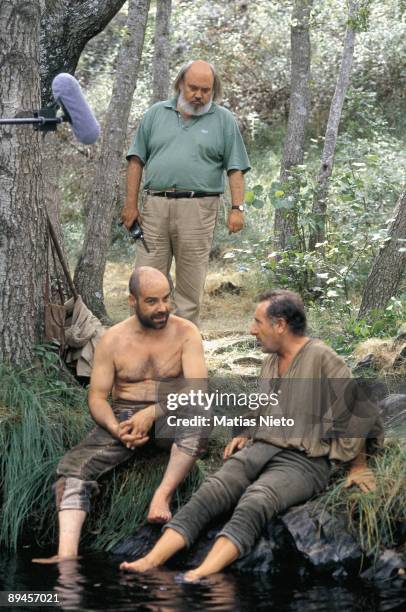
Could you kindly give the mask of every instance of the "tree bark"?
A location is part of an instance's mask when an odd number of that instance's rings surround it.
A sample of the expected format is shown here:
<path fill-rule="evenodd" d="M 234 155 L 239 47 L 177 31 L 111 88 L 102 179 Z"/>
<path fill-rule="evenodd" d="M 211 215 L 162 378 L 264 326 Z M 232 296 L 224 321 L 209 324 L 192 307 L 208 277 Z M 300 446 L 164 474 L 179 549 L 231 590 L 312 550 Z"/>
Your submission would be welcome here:
<path fill-rule="evenodd" d="M 83 248 L 75 273 L 74 282 L 85 303 L 96 315 L 103 319 L 107 316 L 104 304 L 103 291 L 103 280 L 115 206 L 118 198 L 118 189 L 123 150 L 125 142 L 127 125 L 132 99 L 136 85 L 143 46 L 150 0 L 130 0 L 125 35 L 120 50 L 112 94 L 107 112 L 99 161 L 97 167 L 94 183 L 87 205 L 87 215 Z"/>
<path fill-rule="evenodd" d="M 404 190 L 399 199 L 393 215 L 393 220 L 388 232 L 389 239 L 384 245 L 379 252 L 376 257 L 366 283 L 363 294 L 358 316 L 359 319 L 370 317 L 372 311 L 385 308 L 390 298 L 395 295 L 406 269 L 406 251 L 400 251 L 401 248 L 406 249 L 406 190 Z"/>
<path fill-rule="evenodd" d="M 153 80 L 153 92 L 150 104 L 167 99 L 169 91 L 170 79 L 170 57 L 171 53 L 170 42 L 170 25 L 172 4 L 172 0 L 161 0 L 156 3 L 155 31 L 154 38 Z"/>
<path fill-rule="evenodd" d="M 358 1 L 348 0 L 348 19 L 342 57 L 335 90 L 330 107 L 320 168 L 318 175 L 312 210 L 315 226 L 310 232 L 309 243 L 309 250 L 314 250 L 316 244 L 325 241 L 328 187 L 333 168 L 336 144 L 343 105 L 349 83 L 354 54 L 355 38 L 354 22 L 358 9 Z"/>
<path fill-rule="evenodd" d="M 46 8 L 42 14 L 40 35 L 41 55 L 41 75 L 42 105 L 46 106 L 53 102 L 51 87 L 52 80 L 60 72 L 74 73 L 79 59 L 84 47 L 89 40 L 103 30 L 124 4 L 126 0 L 45 0 Z"/>
<path fill-rule="evenodd" d="M 23 363 L 32 359 L 32 347 L 40 339 L 43 326 L 43 293 L 46 270 L 46 221 L 43 201 L 41 136 L 29 126 L 6 125 L 0 127 L 0 285 L 0 359 L 12 363 Z M 0 91 L 0 116 L 11 117 L 22 111 L 40 107 L 39 47 L 39 36 L 41 0 L 2 0 L 0 7 L 0 62 L 1 68 Z"/>
<path fill-rule="evenodd" d="M 303 163 L 305 140 L 305 132 L 310 110 L 310 77 L 311 55 L 309 28 L 310 14 L 314 0 L 296 0 L 293 6 L 291 32 L 291 89 L 289 114 L 280 172 L 280 180 L 285 183 L 291 174 L 292 168 Z M 280 208 L 275 210 L 274 228 L 275 244 L 276 250 L 283 250 L 289 247 L 297 247 L 298 239 L 296 225 L 296 211 L 292 209 L 284 209 Z"/>

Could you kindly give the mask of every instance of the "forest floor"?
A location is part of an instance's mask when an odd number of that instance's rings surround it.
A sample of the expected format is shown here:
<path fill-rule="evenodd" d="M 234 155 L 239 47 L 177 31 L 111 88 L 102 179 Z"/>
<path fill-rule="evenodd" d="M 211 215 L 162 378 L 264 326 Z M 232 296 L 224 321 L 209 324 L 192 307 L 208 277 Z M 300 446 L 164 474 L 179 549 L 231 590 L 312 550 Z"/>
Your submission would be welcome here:
<path fill-rule="evenodd" d="M 252 376 L 258 373 L 264 356 L 249 331 L 256 305 L 257 285 L 253 276 L 248 273 L 238 274 L 230 267 L 220 265 L 215 261 L 210 265 L 202 307 L 200 327 L 204 342 L 205 353 L 210 374 L 214 376 Z M 398 338 L 348 338 L 352 348 L 343 346 L 341 352 L 350 367 L 372 355 L 375 361 L 375 375 L 381 376 L 394 375 L 401 377 L 406 375 L 406 330 L 402 328 L 402 333 L 398 332 Z M 108 262 L 104 279 L 105 304 L 112 322 L 116 323 L 131 315 L 127 300 L 128 290 L 128 280 L 132 271 L 132 265 L 123 263 Z M 308 308 L 309 335 L 320 338 L 327 343 L 343 334 L 344 321 L 333 313 L 326 311 L 322 315 L 320 309 Z"/>
<path fill-rule="evenodd" d="M 255 339 L 250 335 L 249 330 L 255 307 L 255 300 L 248 289 L 237 288 L 237 291 L 223 291 L 212 293 L 205 292 L 203 303 L 200 327 L 204 341 L 206 357 L 210 371 L 217 374 L 233 372 L 234 375 L 252 375 L 257 373 L 263 358 L 261 351 L 257 348 Z M 128 286 L 128 279 L 132 270 L 130 265 L 114 263 L 108 263 L 104 280 L 104 287 L 106 308 L 113 322 L 117 323 L 130 315 L 130 310 L 127 302 Z M 219 275 L 215 272 L 209 272 L 206 286 L 211 286 L 210 282 Z M 222 276 L 233 278 L 233 271 L 224 270 Z"/>

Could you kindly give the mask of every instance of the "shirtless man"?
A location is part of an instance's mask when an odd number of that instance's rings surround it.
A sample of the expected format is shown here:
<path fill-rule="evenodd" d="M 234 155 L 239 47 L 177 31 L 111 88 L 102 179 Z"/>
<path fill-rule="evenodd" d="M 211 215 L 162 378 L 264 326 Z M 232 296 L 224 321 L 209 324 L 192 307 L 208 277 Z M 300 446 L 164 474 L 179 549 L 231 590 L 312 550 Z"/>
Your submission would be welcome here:
<path fill-rule="evenodd" d="M 150 430 L 156 421 L 164 421 L 164 411 L 157 401 L 157 384 L 160 380 L 180 377 L 188 379 L 207 379 L 207 374 L 201 337 L 195 325 L 170 313 L 170 288 L 166 277 L 153 267 L 139 267 L 132 273 L 129 284 L 129 302 L 135 314 L 109 329 L 102 337 L 96 349 L 88 399 L 90 412 L 97 425 L 80 444 L 68 452 L 58 465 L 57 472 L 59 478 L 55 486 L 59 525 L 59 543 L 58 554 L 48 559 L 34 559 L 33 562 L 52 563 L 77 556 L 81 529 L 90 507 L 90 496 L 97 488 L 96 480 L 100 476 L 131 457 L 134 449 L 147 443 L 150 438 Z M 201 439 L 188 437 L 173 442 L 155 435 L 155 444 L 163 446 L 171 444 L 170 458 L 163 478 L 151 501 L 148 516 L 150 522 L 166 522 L 171 518 L 170 501 L 175 490 L 189 472 L 202 449 Z M 110 393 L 112 397 L 111 406 L 108 400 Z"/>

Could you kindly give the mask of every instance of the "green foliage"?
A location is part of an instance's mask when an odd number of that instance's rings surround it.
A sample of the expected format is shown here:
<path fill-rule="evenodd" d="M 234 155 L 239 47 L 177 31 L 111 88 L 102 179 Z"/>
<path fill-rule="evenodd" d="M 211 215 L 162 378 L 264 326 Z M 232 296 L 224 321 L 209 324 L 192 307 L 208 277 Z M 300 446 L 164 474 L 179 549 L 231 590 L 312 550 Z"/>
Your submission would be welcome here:
<path fill-rule="evenodd" d="M 47 346 L 39 346 L 36 350 L 36 366 L 24 369 L 14 369 L 0 363 L 0 443 L 2 450 L 0 461 L 0 497 L 2 504 L 0 511 L 0 544 L 7 548 L 15 549 L 25 531 L 29 530 L 41 545 L 56 541 L 56 516 L 52 486 L 55 479 L 55 469 L 62 456 L 83 438 L 92 425 L 86 403 L 86 393 L 61 366 L 58 356 Z M 85 541 L 94 548 L 110 548 L 121 539 L 132 534 L 145 520 L 147 506 L 161 477 L 168 456 L 155 455 L 137 464 L 118 468 L 104 480 L 103 491 L 96 503 L 96 508 L 85 525 L 84 534 Z M 200 461 L 180 488 L 176 501 L 181 504 L 200 482 L 205 472 Z"/>
<path fill-rule="evenodd" d="M 363 493 L 354 486 L 348 489 L 344 488 L 345 480 L 336 481 L 322 497 L 320 501 L 326 511 L 338 518 L 345 517 L 349 527 L 358 541 L 363 551 L 368 555 L 378 556 L 382 548 L 390 548 L 399 544 L 400 527 L 406 519 L 406 472 L 404 468 L 406 459 L 406 444 L 391 439 L 386 445 L 382 454 L 377 456 L 372 467 L 375 475 L 377 487 L 375 492 Z"/>
<path fill-rule="evenodd" d="M 55 467 L 65 448 L 70 447 L 78 442 L 83 432 L 89 424 L 89 419 L 85 405 L 85 395 L 82 389 L 67 376 L 61 375 L 61 370 L 58 366 L 58 357 L 44 347 L 37 347 L 37 360 L 43 364 L 24 369 L 16 369 L 0 364 L 0 443 L 2 450 L 0 461 L 0 491 L 3 501 L 0 517 L 0 542 L 7 547 L 15 548 L 23 529 L 29 523 L 38 533 L 47 534 L 51 527 L 50 510 L 53 506 L 52 499 L 51 482 L 54 478 Z"/>

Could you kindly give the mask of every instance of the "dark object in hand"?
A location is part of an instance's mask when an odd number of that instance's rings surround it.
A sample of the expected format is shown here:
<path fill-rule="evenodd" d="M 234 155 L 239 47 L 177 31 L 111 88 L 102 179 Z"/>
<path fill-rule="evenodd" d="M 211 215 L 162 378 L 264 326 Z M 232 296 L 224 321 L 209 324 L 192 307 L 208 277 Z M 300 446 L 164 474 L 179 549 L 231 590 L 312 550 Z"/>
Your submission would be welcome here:
<path fill-rule="evenodd" d="M 142 228 L 141 227 L 137 220 L 136 220 L 128 230 L 135 242 L 139 239 L 140 239 L 145 249 L 148 253 L 150 252 L 148 247 L 145 241 Z"/>

